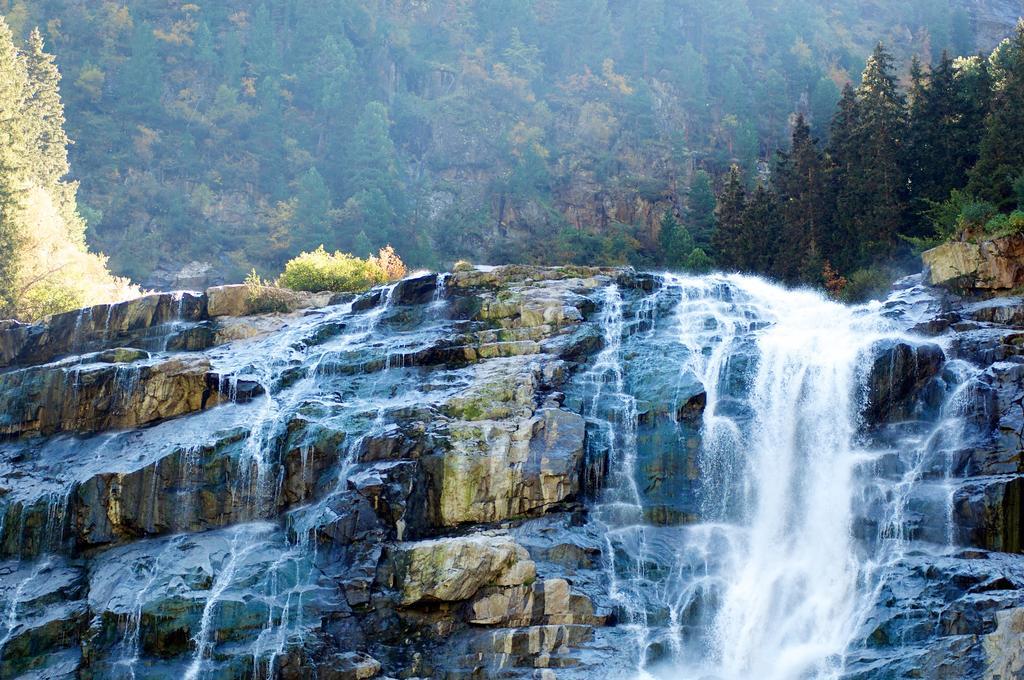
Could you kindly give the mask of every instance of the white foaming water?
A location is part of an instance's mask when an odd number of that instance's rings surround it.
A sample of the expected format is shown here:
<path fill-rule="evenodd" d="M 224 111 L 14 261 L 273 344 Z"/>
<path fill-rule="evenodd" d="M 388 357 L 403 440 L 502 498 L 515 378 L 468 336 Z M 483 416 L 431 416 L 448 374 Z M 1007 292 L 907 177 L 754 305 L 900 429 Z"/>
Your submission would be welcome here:
<path fill-rule="evenodd" d="M 905 338 L 877 303 L 855 307 L 842 306 L 810 291 L 784 289 L 757 278 L 740 276 L 668 277 L 662 283 L 680 294 L 675 320 L 685 357 L 681 369 L 703 382 L 708 400 L 703 415 L 701 452 L 702 522 L 678 531 L 676 553 L 663 604 L 670 609 L 669 655 L 651 668 L 641 652 L 637 677 L 721 680 L 833 678 L 840 674 L 846 651 L 875 591 L 879 569 L 891 556 L 866 554 L 853 536 L 854 502 L 867 482 L 855 471 L 870 456 L 858 439 L 864 380 L 873 359 L 870 348 L 879 341 Z M 689 633 L 678 624 L 691 608 L 705 611 Z"/>
<path fill-rule="evenodd" d="M 747 534 L 735 572 L 728 577 L 715 631 L 719 664 L 727 678 L 747 677 L 756 670 L 762 678 L 797 678 L 811 672 L 828 677 L 836 668 L 854 629 L 859 569 L 851 538 L 854 444 L 858 421 L 859 363 L 874 342 L 894 332 L 879 316 L 831 303 L 812 293 L 784 291 L 754 279 L 733 279 L 732 284 L 747 294 L 771 324 L 757 334 L 758 364 L 749 392 L 754 417 L 750 432 L 742 523 Z"/>

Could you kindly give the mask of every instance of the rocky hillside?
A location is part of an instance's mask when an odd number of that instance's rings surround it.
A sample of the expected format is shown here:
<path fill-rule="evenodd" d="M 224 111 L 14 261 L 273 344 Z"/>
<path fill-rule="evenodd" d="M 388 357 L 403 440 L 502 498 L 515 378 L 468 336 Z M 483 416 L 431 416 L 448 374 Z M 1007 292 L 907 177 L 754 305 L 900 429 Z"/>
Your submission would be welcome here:
<path fill-rule="evenodd" d="M 723 476 L 708 453 L 715 425 L 729 419 L 740 433 L 759 418 L 755 372 L 772 361 L 757 339 L 784 320 L 761 301 L 797 295 L 742 276 L 687 279 L 616 269 L 505 267 L 417 277 L 355 297 L 295 296 L 270 315 L 243 285 L 154 296 L 54 317 L 44 324 L 0 326 L 0 612 L 0 678 L 628 678 L 645 668 L 664 676 L 708 641 L 725 543 L 700 542 L 743 514 L 716 515 L 708 499 L 724 499 L 747 472 Z M 867 452 L 852 472 L 862 489 L 848 499 L 855 553 L 886 558 L 884 573 L 863 571 L 871 587 L 857 593 L 846 663 L 848 678 L 916 677 L 1008 678 L 1024 672 L 1024 535 L 1021 520 L 1024 301 L 1016 298 L 969 304 L 909 281 L 881 309 L 866 307 L 850 318 L 877 317 L 887 330 L 858 351 L 857 439 Z M 696 370 L 717 355 L 721 372 Z"/>

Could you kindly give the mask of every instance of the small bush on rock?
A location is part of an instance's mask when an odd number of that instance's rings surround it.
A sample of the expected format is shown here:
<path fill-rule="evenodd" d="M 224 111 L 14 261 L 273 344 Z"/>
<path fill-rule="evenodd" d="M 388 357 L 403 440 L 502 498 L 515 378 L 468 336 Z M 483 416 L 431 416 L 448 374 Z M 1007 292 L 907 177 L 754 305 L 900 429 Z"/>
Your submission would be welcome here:
<path fill-rule="evenodd" d="M 325 291 L 340 292 L 361 292 L 374 286 L 405 277 L 406 266 L 390 246 L 381 249 L 378 255 L 364 259 L 339 251 L 328 253 L 322 245 L 312 252 L 304 252 L 286 263 L 284 272 L 277 281 L 280 286 L 295 290 L 315 292 Z"/>
<path fill-rule="evenodd" d="M 288 305 L 285 297 L 287 293 L 271 283 L 263 280 L 253 268 L 245 280 L 248 295 L 247 296 L 251 306 L 251 312 L 260 314 L 265 313 L 288 312 Z"/>
<path fill-rule="evenodd" d="M 849 277 L 839 296 L 843 301 L 853 303 L 863 302 L 872 299 L 884 299 L 892 283 L 892 277 L 884 269 L 877 267 L 855 270 Z"/>

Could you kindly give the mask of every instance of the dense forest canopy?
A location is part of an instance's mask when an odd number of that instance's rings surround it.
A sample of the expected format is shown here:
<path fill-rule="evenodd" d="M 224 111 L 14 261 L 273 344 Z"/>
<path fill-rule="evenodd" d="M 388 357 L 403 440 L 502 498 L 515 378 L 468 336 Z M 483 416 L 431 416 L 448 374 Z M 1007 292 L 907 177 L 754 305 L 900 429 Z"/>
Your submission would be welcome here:
<path fill-rule="evenodd" d="M 226 279 L 238 280 L 253 268 L 274 275 L 295 254 L 322 246 L 368 256 L 391 243 L 412 266 L 444 266 L 456 260 L 632 264 L 701 270 L 716 266 L 768 273 L 787 281 L 836 286 L 912 238 L 927 238 L 933 229 L 921 211 L 963 186 L 981 145 L 991 93 L 1002 88 L 988 57 L 1000 31 L 1008 36 L 1015 16 L 997 1 L 917 0 L 901 3 L 817 0 L 301 0 L 207 2 L 0 0 L 0 9 L 18 40 L 36 28 L 62 71 L 73 179 L 81 184 L 76 213 L 87 222 L 90 246 L 109 255 L 112 270 L 154 286 L 170 286 L 184 264 L 201 262 Z"/>

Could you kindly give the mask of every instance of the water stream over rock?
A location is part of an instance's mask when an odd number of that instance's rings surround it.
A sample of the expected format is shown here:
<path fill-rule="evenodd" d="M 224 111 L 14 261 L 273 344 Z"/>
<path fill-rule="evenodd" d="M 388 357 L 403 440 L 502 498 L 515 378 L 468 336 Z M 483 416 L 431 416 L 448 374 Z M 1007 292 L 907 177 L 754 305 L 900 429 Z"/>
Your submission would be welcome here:
<path fill-rule="evenodd" d="M 242 286 L 160 295 L 0 330 L 0 649 L 0 677 L 47 678 L 644 678 L 662 680 L 852 678 L 1010 678 L 1024 672 L 1024 533 L 1020 507 L 1024 482 L 1024 365 L 1015 302 L 963 304 L 909 279 L 885 302 L 851 308 L 749 277 L 652 275 L 617 269 L 505 267 L 414 277 L 353 299 L 294 296 L 285 312 L 262 314 Z"/>

